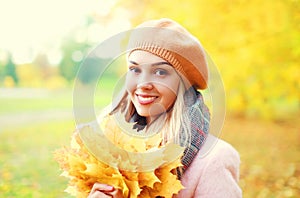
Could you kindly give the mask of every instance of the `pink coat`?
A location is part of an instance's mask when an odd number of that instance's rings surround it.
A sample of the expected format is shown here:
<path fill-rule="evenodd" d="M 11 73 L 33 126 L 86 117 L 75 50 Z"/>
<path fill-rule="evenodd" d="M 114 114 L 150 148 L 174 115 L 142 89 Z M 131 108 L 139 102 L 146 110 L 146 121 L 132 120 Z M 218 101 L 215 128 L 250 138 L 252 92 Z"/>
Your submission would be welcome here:
<path fill-rule="evenodd" d="M 242 198 L 242 192 L 238 184 L 239 176 L 239 170 L 240 160 L 238 152 L 228 143 L 211 135 L 209 135 L 205 143 L 195 158 L 190 166 L 186 171 L 182 178 L 182 183 L 185 187 L 185 189 L 181 190 L 176 197 L 179 198 Z"/>

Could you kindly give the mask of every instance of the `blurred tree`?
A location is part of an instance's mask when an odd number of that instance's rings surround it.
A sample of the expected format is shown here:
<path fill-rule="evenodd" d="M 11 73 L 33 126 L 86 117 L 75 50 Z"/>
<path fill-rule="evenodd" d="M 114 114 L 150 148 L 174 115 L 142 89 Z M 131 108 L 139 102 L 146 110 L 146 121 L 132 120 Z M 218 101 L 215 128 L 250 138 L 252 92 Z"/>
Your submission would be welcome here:
<path fill-rule="evenodd" d="M 90 57 L 84 60 L 84 67 L 85 69 L 80 71 L 80 73 L 78 73 L 78 77 L 81 82 L 86 84 L 87 83 L 92 83 L 98 80 L 100 76 L 100 75 L 104 73 L 108 64 L 110 60 L 111 59 L 107 59 L 99 58 L 100 57 L 94 58 Z"/>
<path fill-rule="evenodd" d="M 38 67 L 39 71 L 39 73 L 43 79 L 47 79 L 51 77 L 53 74 L 53 70 L 52 70 L 47 57 L 46 54 L 40 54 L 42 53 L 38 54 L 33 62 L 33 64 L 34 64 Z"/>
<path fill-rule="evenodd" d="M 67 87 L 67 84 L 66 79 L 61 76 L 57 75 L 54 75 L 50 76 L 47 80 L 44 85 L 47 89 L 53 89 L 51 90 L 65 88 Z"/>
<path fill-rule="evenodd" d="M 5 64 L 1 62 L 0 63 L 0 86 L 2 81 L 3 82 L 5 76 L 4 69 Z"/>
<path fill-rule="evenodd" d="M 10 54 L 9 54 L 7 62 L 4 67 L 4 76 L 8 76 L 11 77 L 15 85 L 17 85 L 19 81 L 18 74 L 17 76 L 16 70 L 16 66 L 13 61 L 12 59 L 12 55 Z"/>
<path fill-rule="evenodd" d="M 89 25 L 93 24 L 94 22 L 93 18 L 88 16 L 84 25 L 78 29 L 76 29 L 68 35 L 68 37 L 63 40 L 61 48 L 63 55 L 63 57 L 59 65 L 59 69 L 60 73 L 64 78 L 70 82 L 74 79 L 77 73 L 81 63 L 89 49 L 90 49 L 92 45 L 88 42 L 87 38 L 87 35 L 81 35 L 83 29 L 88 29 Z M 77 36 L 80 35 L 82 36 Z M 82 37 L 84 38 L 79 38 Z"/>
<path fill-rule="evenodd" d="M 15 82 L 11 76 L 6 76 L 4 79 L 3 83 L 4 87 L 9 88 L 13 88 L 15 86 Z"/>
<path fill-rule="evenodd" d="M 64 41 L 62 48 L 63 56 L 62 60 L 59 65 L 59 70 L 61 75 L 70 82 L 74 79 L 76 75 L 84 55 L 86 53 L 90 46 L 88 44 L 84 43 L 79 43 L 77 42 L 72 38 L 69 39 Z"/>
<path fill-rule="evenodd" d="M 45 81 L 42 76 L 38 66 L 33 64 L 27 63 L 29 64 L 21 64 L 17 66 L 16 71 L 18 75 L 19 79 L 19 82 L 20 86 L 27 87 L 42 87 Z"/>

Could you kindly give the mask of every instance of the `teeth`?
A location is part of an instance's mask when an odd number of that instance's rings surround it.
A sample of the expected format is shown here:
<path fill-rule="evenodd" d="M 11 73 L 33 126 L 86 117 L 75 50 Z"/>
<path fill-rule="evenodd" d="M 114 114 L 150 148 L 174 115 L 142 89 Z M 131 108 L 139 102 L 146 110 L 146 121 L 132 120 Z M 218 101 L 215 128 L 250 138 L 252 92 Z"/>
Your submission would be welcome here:
<path fill-rule="evenodd" d="M 150 102 L 154 100 L 155 100 L 156 97 L 148 97 L 138 96 L 139 100 L 145 102 Z"/>

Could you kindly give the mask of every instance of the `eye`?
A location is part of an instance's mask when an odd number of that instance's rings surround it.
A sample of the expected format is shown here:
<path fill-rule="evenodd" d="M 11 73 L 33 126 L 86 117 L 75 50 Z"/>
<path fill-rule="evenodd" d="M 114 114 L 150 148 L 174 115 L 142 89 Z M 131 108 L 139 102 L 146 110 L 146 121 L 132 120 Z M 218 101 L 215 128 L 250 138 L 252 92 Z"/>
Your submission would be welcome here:
<path fill-rule="evenodd" d="M 135 73 L 140 73 L 141 71 L 138 67 L 132 66 L 133 67 L 129 67 L 129 71 Z"/>
<path fill-rule="evenodd" d="M 155 69 L 155 74 L 159 76 L 164 76 L 168 74 L 168 72 L 166 70 L 162 69 L 157 69 L 156 71 Z"/>

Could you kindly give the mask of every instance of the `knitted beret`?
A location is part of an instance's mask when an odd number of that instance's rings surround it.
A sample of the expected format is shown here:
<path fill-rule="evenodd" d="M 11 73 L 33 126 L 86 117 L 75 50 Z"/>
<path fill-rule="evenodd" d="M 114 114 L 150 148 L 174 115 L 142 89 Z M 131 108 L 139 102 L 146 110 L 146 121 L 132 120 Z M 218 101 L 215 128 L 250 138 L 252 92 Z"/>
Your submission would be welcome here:
<path fill-rule="evenodd" d="M 164 19 L 146 21 L 135 28 L 131 33 L 128 46 L 130 53 L 135 50 L 143 50 L 159 56 L 167 61 L 180 73 L 189 81 L 190 85 L 195 87 L 197 89 L 204 89 L 207 87 L 208 75 L 208 71 L 206 58 L 204 50 L 199 41 L 184 28 L 181 25 L 170 19 L 162 18 Z"/>

